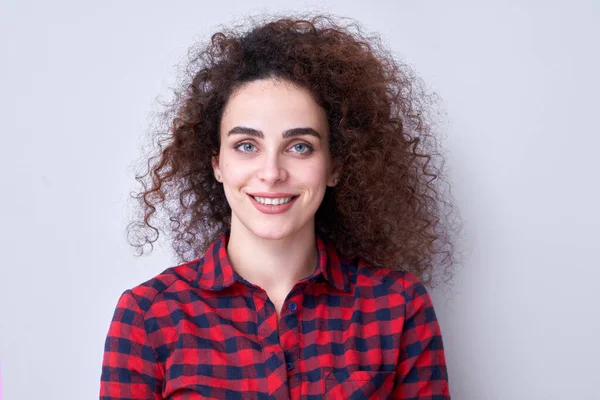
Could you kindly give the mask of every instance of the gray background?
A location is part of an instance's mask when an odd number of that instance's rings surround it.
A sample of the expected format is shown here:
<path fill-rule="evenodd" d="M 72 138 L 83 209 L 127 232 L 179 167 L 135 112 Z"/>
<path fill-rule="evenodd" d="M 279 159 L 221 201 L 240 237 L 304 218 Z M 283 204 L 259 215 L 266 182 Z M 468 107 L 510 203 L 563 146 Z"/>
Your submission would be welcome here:
<path fill-rule="evenodd" d="M 598 307 L 600 202 L 598 150 L 600 143 L 597 116 L 599 101 L 599 2 L 589 1 L 554 2 L 378 1 L 360 2 L 344 1 L 326 2 L 227 1 L 212 3 L 197 1 L 159 2 L 3 1 L 0 10 L 0 49 L 1 179 L 0 361 L 5 399 L 97 399 L 105 335 L 119 294 L 174 264 L 166 242 L 149 257 L 135 258 L 124 238 L 128 192 L 136 187 L 130 165 L 139 158 L 156 96 L 168 95 L 168 88 L 175 83 L 176 67 L 194 41 L 213 32 L 216 25 L 262 11 L 319 9 L 359 19 L 369 31 L 377 31 L 397 55 L 412 65 L 425 82 L 440 95 L 447 115 L 444 130 L 450 176 L 465 223 L 464 247 L 471 250 L 462 269 L 457 271 L 454 287 L 432 291 L 445 343 L 453 399 L 599 399 Z"/>

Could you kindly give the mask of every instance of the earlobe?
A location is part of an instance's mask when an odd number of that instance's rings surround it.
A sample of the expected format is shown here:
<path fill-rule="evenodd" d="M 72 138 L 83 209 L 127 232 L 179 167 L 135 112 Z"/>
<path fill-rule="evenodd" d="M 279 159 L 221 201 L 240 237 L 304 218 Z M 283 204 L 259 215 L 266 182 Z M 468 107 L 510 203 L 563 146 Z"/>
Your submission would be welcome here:
<path fill-rule="evenodd" d="M 336 172 L 334 172 L 330 177 L 327 184 L 329 184 L 327 185 L 333 187 L 337 186 L 340 180 L 339 178 L 339 174 Z"/>
<path fill-rule="evenodd" d="M 337 186 L 340 180 L 339 175 L 340 175 L 341 165 L 338 163 L 334 161 L 334 165 L 328 184 L 329 186 L 333 187 Z"/>
<path fill-rule="evenodd" d="M 221 182 L 221 177 L 219 165 L 219 160 L 218 155 L 216 155 L 211 158 L 211 162 L 215 178 L 218 182 Z"/>

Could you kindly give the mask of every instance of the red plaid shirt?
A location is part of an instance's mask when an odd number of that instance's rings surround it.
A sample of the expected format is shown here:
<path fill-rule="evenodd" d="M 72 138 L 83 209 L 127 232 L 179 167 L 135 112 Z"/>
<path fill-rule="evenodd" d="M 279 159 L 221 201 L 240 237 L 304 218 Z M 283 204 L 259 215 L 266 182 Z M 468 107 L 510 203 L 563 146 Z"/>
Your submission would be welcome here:
<path fill-rule="evenodd" d="M 228 234 L 223 234 L 200 259 L 170 268 L 154 278 L 121 294 L 106 339 L 101 378 L 100 399 L 375 399 L 446 400 L 450 398 L 446 365 L 441 334 L 431 300 L 423 284 L 411 273 L 370 266 L 362 259 L 350 260 L 338 253 L 331 242 L 317 238 L 319 262 L 313 274 L 297 282 L 285 300 L 279 320 L 274 306 L 263 289 L 245 280 L 233 270 L 226 253 Z"/>

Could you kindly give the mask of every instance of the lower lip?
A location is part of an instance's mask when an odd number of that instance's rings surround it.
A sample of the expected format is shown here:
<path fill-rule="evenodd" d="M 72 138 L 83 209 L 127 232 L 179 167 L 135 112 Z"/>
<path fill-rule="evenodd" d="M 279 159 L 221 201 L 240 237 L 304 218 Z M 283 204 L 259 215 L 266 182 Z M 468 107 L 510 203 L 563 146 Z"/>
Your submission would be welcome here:
<path fill-rule="evenodd" d="M 283 213 L 290 209 L 295 201 L 296 201 L 297 197 L 292 198 L 290 202 L 284 204 L 276 205 L 272 205 L 262 204 L 256 200 L 253 196 L 249 195 L 251 201 L 256 208 L 261 212 L 267 214 L 278 214 Z"/>

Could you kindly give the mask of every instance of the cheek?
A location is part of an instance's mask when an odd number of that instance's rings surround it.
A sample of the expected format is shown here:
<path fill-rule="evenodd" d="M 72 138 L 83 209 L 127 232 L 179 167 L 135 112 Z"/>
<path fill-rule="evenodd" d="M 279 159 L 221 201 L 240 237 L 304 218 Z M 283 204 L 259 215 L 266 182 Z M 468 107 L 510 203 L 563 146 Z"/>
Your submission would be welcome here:
<path fill-rule="evenodd" d="M 221 161 L 220 167 L 222 175 L 226 185 L 231 186 L 235 186 L 242 181 L 247 173 L 247 169 L 241 167 L 239 163 L 232 162 L 225 156 Z"/>
<path fill-rule="evenodd" d="M 323 159 L 319 159 L 303 168 L 305 177 L 307 181 L 309 181 L 314 185 L 325 185 L 327 180 L 328 172 L 328 165 L 327 161 Z"/>
<path fill-rule="evenodd" d="M 327 171 L 322 163 L 314 163 L 316 164 L 306 165 L 299 169 L 300 174 L 298 178 L 304 185 L 308 187 L 314 192 L 324 192 L 327 182 Z"/>

